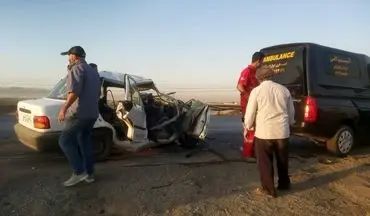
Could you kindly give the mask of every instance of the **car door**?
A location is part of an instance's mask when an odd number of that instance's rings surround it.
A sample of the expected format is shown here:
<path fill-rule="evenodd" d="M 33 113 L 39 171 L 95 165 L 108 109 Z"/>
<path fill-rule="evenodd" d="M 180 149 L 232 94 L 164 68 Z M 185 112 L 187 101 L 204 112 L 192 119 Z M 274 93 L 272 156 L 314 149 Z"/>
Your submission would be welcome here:
<path fill-rule="evenodd" d="M 132 122 L 135 129 L 134 136 L 134 140 L 139 140 L 146 139 L 147 137 L 147 128 L 146 115 L 143 102 L 141 98 L 140 93 L 136 87 L 136 83 L 135 81 L 131 76 L 127 75 L 126 78 L 126 100 L 132 101 L 133 105 L 132 109 L 129 112 L 127 116 Z"/>
<path fill-rule="evenodd" d="M 193 132 L 193 136 L 198 138 L 202 140 L 206 138 L 208 131 L 208 126 L 210 122 L 210 111 L 209 106 L 205 106 L 200 114 L 196 119 L 195 122 L 196 122 L 195 125 Z"/>
<path fill-rule="evenodd" d="M 193 99 L 187 102 L 187 103 L 189 107 L 188 108 L 185 123 L 186 133 L 191 136 L 198 139 L 205 139 L 207 135 L 208 131 L 208 127 L 210 122 L 210 109 L 208 105 L 198 100 Z M 188 125 L 188 120 L 190 120 L 190 127 L 186 126 Z"/>

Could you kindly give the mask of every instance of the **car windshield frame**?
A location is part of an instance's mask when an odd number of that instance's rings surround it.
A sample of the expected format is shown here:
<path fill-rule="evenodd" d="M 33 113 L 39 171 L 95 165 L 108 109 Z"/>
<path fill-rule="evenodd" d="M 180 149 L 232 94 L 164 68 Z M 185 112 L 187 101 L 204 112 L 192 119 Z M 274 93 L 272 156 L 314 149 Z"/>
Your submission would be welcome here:
<path fill-rule="evenodd" d="M 55 85 L 46 97 L 46 98 L 62 100 L 66 100 L 68 92 L 67 91 L 67 77 L 64 77 Z"/>

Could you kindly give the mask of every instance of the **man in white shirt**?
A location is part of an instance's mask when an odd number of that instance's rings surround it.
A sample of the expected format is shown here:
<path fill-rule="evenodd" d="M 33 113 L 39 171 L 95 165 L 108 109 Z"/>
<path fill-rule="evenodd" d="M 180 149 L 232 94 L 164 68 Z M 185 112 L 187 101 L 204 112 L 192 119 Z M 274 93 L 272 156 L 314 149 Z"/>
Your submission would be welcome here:
<path fill-rule="evenodd" d="M 274 71 L 265 65 L 256 71 L 256 78 L 261 84 L 251 91 L 245 115 L 245 130 L 251 130 L 255 125 L 255 142 L 257 154 L 257 163 L 260 174 L 261 188 L 258 188 L 257 191 L 276 198 L 276 191 L 274 185 L 273 156 L 275 153 L 278 172 L 278 190 L 285 190 L 290 189 L 290 179 L 288 173 L 288 167 L 289 153 L 288 149 L 290 133 L 290 125 L 294 124 L 294 116 L 295 112 L 291 95 L 287 88 L 268 79 L 274 76 Z"/>

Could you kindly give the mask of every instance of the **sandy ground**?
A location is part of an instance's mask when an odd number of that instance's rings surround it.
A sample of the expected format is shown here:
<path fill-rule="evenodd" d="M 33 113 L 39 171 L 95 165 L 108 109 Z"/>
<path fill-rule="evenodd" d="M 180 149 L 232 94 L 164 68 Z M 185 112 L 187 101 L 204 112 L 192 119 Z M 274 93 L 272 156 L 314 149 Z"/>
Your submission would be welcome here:
<path fill-rule="evenodd" d="M 269 199 L 253 192 L 258 185 L 258 174 L 255 164 L 248 164 L 240 161 L 235 150 L 228 151 L 224 148 L 218 151 L 202 151 L 186 159 L 184 149 L 174 147 L 149 151 L 140 155 L 126 155 L 113 157 L 109 162 L 96 164 L 97 182 L 89 185 L 85 184 L 66 189 L 61 186 L 61 182 L 69 177 L 70 171 L 63 157 L 58 154 L 41 155 L 31 152 L 11 140 L 1 142 L 0 153 L 0 215 L 35 215 L 39 216 L 48 215 L 162 215 L 186 216 L 217 215 L 354 215 L 370 215 L 370 148 L 361 148 L 354 156 L 338 159 L 328 157 L 324 151 L 314 154 L 307 153 L 318 149 L 311 146 L 292 150 L 290 165 L 293 187 L 290 192 L 280 193 L 277 199 Z M 214 149 L 219 148 L 215 144 Z"/>
<path fill-rule="evenodd" d="M 29 151 L 11 138 L 0 141 L 0 216 L 25 215 L 45 216 L 80 215 L 92 216 L 97 215 L 120 215 L 124 216 L 139 215 L 207 216 L 284 215 L 341 215 L 370 216 L 370 147 L 356 149 L 352 156 L 344 158 L 331 158 L 325 150 L 312 145 L 296 145 L 291 148 L 290 163 L 290 171 L 293 183 L 292 191 L 278 194 L 278 198 L 270 199 L 253 192 L 259 184 L 258 175 L 255 164 L 249 164 L 241 161 L 237 149 L 241 140 L 237 133 L 225 133 L 211 141 L 211 150 L 201 151 L 189 158 L 184 157 L 187 152 L 181 148 L 172 146 L 148 151 L 135 155 L 126 154 L 119 156 L 114 156 L 107 162 L 96 164 L 97 183 L 83 184 L 70 188 L 63 188 L 61 184 L 70 174 L 70 170 L 63 156 L 59 154 L 40 154 Z M 293 142 L 303 142 L 294 138 Z"/>

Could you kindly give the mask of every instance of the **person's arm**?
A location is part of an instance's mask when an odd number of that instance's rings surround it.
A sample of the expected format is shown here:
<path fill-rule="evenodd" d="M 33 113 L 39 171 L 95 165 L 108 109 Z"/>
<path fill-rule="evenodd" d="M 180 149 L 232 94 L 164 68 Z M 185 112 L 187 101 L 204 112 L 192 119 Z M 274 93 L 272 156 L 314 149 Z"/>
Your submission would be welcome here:
<path fill-rule="evenodd" d="M 241 73 L 241 74 L 238 81 L 237 88 L 240 93 L 243 94 L 247 92 L 247 89 L 245 87 L 247 83 L 249 73 L 248 69 L 244 69 Z"/>
<path fill-rule="evenodd" d="M 294 125 L 295 121 L 294 116 L 295 118 L 295 111 L 293 101 L 290 93 L 288 91 L 288 107 L 289 123 L 290 125 Z"/>
<path fill-rule="evenodd" d="M 238 83 L 237 88 L 240 93 L 243 94 L 246 92 L 246 89 L 245 89 L 243 84 Z"/>
<path fill-rule="evenodd" d="M 253 128 L 255 124 L 255 120 L 257 112 L 257 92 L 253 89 L 249 97 L 244 119 L 245 129 L 248 130 L 252 129 Z"/>
<path fill-rule="evenodd" d="M 76 101 L 80 94 L 82 89 L 83 81 L 83 71 L 82 67 L 80 67 L 76 66 L 78 67 L 73 67 L 68 73 L 67 81 L 67 85 L 68 95 L 66 101 L 61 109 L 65 112 L 66 112 L 71 105 Z"/>

